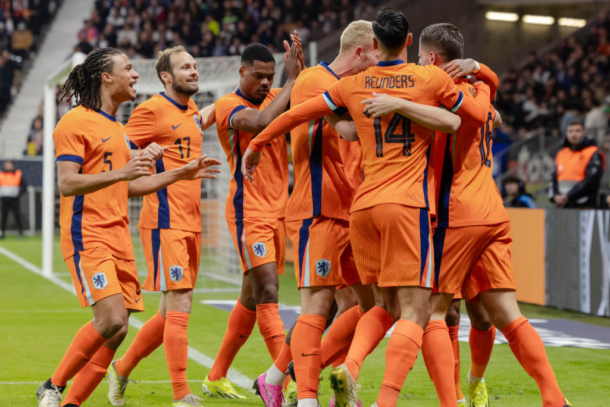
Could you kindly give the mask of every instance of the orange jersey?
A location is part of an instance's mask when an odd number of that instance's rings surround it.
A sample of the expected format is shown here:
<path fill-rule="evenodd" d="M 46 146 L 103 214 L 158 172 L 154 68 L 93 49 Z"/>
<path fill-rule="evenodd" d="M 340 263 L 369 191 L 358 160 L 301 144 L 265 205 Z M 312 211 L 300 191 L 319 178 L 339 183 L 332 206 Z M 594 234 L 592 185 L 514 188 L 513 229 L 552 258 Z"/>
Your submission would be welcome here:
<path fill-rule="evenodd" d="M 477 74 L 473 75 L 477 78 L 485 82 L 489 86 L 490 90 L 490 99 L 492 103 L 495 101 L 497 90 L 499 86 L 499 79 L 495 73 L 490 68 L 483 64 L 479 62 L 480 70 Z"/>
<path fill-rule="evenodd" d="M 256 135 L 233 128 L 232 123 L 233 116 L 242 109 L 251 108 L 262 110 L 275 98 L 280 89 L 274 89 L 270 91 L 266 99 L 258 105 L 253 101 L 246 98 L 239 89 L 237 91 L 222 97 L 215 103 L 216 113 L 216 121 L 218 136 L 231 168 L 232 175 L 225 213 L 227 219 L 241 219 L 250 217 L 259 218 L 284 218 L 288 199 L 288 162 L 286 141 L 284 136 L 277 138 L 266 145 L 256 178 L 253 182 L 244 182 L 242 171 L 242 156 L 251 141 Z"/>
<path fill-rule="evenodd" d="M 288 220 L 300 220 L 321 216 L 349 221 L 349 210 L 357 187 L 362 176 L 359 172 L 360 152 L 358 143 L 344 140 L 321 116 L 295 127 L 291 132 L 291 144 L 294 167 L 294 188 L 285 214 Z M 291 94 L 291 105 L 295 106 L 322 94 L 340 79 L 325 62 L 304 70 L 297 79 Z"/>
<path fill-rule="evenodd" d="M 130 140 L 142 149 L 153 141 L 163 147 L 170 147 L 165 153 L 164 157 L 155 161 L 155 172 L 160 173 L 181 167 L 202 155 L 202 138 L 201 117 L 194 101 L 190 98 L 188 105 L 180 105 L 163 93 L 161 93 L 140 104 L 133 112 L 126 126 L 126 131 Z M 141 228 L 152 229 L 173 229 L 194 232 L 201 232 L 201 214 L 200 210 L 201 192 L 201 180 L 183 180 L 172 184 L 152 194 L 145 196 L 139 224 Z"/>
<path fill-rule="evenodd" d="M 465 98 L 446 73 L 435 66 L 423 67 L 397 60 L 382 62 L 357 75 L 342 79 L 321 95 L 293 108 L 278 118 L 250 143 L 251 150 L 259 152 L 266 141 L 292 128 L 297 124 L 334 112 L 343 107 L 348 108 L 355 123 L 361 142 L 364 179 L 358 189 L 351 208 L 352 212 L 387 203 L 394 203 L 414 207 L 429 208 L 428 173 L 429 150 L 433 132 L 398 114 L 375 119 L 364 114 L 362 101 L 371 97 L 373 92 L 384 93 L 423 104 L 434 106 L 442 105 L 462 116 L 475 118 L 482 123 L 486 114 L 485 107 L 489 105 L 489 89 L 483 86 L 475 101 Z"/>
<path fill-rule="evenodd" d="M 493 171 L 493 156 L 491 152 L 492 142 L 491 136 L 495 114 L 493 106 L 489 103 L 487 111 L 487 121 L 482 127 L 467 120 L 463 120 L 458 132 L 454 134 L 435 133 L 433 152 L 433 166 L 435 185 L 435 195 L 437 203 L 437 227 L 454 227 L 497 224 L 509 221 L 502 199 L 492 175 Z M 457 86 L 463 93 L 465 98 L 474 100 L 475 90 L 465 77 L 456 81 Z"/>
<path fill-rule="evenodd" d="M 106 248 L 117 258 L 129 260 L 134 259 L 132 242 L 129 230 L 128 207 L 128 182 L 119 182 L 90 194 L 66 197 L 61 196 L 60 205 L 61 248 L 64 259 L 84 250 L 100 246 Z M 98 174 L 102 172 L 116 170 L 126 165 L 130 159 L 130 144 L 124 130 L 124 126 L 113 117 L 101 111 L 99 113 L 79 105 L 63 116 L 56 127 L 53 136 L 55 144 L 57 162 L 69 161 L 81 164 L 81 174 Z"/>

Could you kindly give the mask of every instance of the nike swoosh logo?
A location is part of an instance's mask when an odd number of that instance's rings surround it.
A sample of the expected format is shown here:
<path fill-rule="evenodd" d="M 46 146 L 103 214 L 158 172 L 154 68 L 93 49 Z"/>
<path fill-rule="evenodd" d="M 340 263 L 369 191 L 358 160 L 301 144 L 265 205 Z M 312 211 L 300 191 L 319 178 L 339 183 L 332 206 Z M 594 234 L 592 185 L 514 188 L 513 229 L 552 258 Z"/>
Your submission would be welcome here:
<path fill-rule="evenodd" d="M 183 124 L 181 122 L 179 125 L 175 126 L 172 125 L 172 129 L 175 130 Z"/>
<path fill-rule="evenodd" d="M 110 137 L 106 139 L 103 139 L 102 137 L 102 143 L 104 143 L 111 139 L 111 137 Z"/>
<path fill-rule="evenodd" d="M 140 298 L 139 298 L 135 300 L 135 303 L 137 303 L 142 299 Z"/>
<path fill-rule="evenodd" d="M 302 353 L 302 357 L 312 356 L 316 356 L 320 354 L 306 354 Z"/>

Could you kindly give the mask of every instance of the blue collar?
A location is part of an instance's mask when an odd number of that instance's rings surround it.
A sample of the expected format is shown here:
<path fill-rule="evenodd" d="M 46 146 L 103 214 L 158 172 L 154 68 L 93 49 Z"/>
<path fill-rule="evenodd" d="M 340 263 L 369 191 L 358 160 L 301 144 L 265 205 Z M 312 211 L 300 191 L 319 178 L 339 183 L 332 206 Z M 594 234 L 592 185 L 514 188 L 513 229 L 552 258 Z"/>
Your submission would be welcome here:
<path fill-rule="evenodd" d="M 393 66 L 402 64 L 406 63 L 402 60 L 392 60 L 390 61 L 379 61 L 377 65 L 377 66 L 384 67 Z"/>
<path fill-rule="evenodd" d="M 239 88 L 236 90 L 236 94 L 250 103 L 254 105 L 258 106 L 262 104 L 264 100 L 258 101 L 251 99 L 247 97 L 243 94 Z"/>
<path fill-rule="evenodd" d="M 116 122 L 116 117 L 108 114 L 101 110 L 97 112 L 100 114 L 104 117 L 113 122 Z"/>
<path fill-rule="evenodd" d="M 325 61 L 322 61 L 318 64 L 324 67 L 327 70 L 339 80 L 340 80 L 340 78 L 330 67 Z"/>
<path fill-rule="evenodd" d="M 180 109 L 185 111 L 188 110 L 188 105 L 183 105 L 179 104 L 171 98 L 166 95 L 165 92 L 160 92 L 160 95 L 166 98 L 167 100 Z"/>

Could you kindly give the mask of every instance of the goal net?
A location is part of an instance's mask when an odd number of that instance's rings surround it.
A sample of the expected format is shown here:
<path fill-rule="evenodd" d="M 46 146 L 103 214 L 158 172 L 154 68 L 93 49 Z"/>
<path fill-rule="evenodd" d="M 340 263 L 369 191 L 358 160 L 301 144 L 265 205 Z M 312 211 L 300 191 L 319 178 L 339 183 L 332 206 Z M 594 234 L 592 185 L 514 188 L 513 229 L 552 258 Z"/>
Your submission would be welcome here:
<path fill-rule="evenodd" d="M 239 291 L 242 277 L 238 256 L 230 235 L 224 215 L 226 201 L 229 191 L 229 183 L 232 176 L 225 154 L 218 139 L 215 125 L 204 131 L 202 149 L 203 153 L 222 161 L 221 173 L 217 180 L 203 180 L 201 195 L 202 233 L 202 250 L 198 282 L 196 288 L 196 292 L 228 292 Z M 67 270 L 62 261 L 59 240 L 59 195 L 55 175 L 55 153 L 52 138 L 52 133 L 59 117 L 68 110 L 69 106 L 56 104 L 56 96 L 72 67 L 85 59 L 83 54 L 75 56 L 50 76 L 45 88 L 44 184 L 43 209 L 43 270 L 45 274 L 68 278 Z M 200 109 L 211 104 L 224 95 L 232 92 L 239 86 L 239 77 L 240 57 L 196 58 L 199 75 L 199 92 L 192 97 Z M 136 88 L 138 95 L 135 101 L 121 105 L 117 114 L 117 119 L 125 124 L 137 105 L 163 90 L 155 69 L 155 60 L 132 60 L 134 68 L 140 75 Z M 138 225 L 143 198 L 131 198 L 129 202 L 130 229 L 132 237 L 137 267 L 142 282 L 148 272 L 140 238 Z M 278 87 L 284 70 L 283 54 L 276 54 L 276 74 L 274 86 Z"/>

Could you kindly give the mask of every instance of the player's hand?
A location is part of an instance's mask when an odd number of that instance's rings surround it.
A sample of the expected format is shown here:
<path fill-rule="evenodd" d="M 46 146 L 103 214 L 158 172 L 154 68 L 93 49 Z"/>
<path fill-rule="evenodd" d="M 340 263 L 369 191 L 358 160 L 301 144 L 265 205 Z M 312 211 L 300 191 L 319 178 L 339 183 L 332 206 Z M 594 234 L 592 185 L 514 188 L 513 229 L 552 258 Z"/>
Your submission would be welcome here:
<path fill-rule="evenodd" d="M 142 150 L 142 155 L 150 157 L 154 162 L 158 159 L 162 158 L 164 155 L 165 151 L 169 149 L 169 147 L 162 147 L 157 144 L 153 142 L 152 143 Z"/>
<path fill-rule="evenodd" d="M 555 195 L 554 197 L 555 205 L 556 203 L 557 207 L 562 208 L 566 206 L 568 201 L 568 199 L 567 195 Z"/>
<path fill-rule="evenodd" d="M 214 179 L 218 178 L 215 174 L 221 173 L 221 169 L 213 168 L 222 164 L 219 160 L 212 158 L 208 158 L 206 153 L 202 156 L 197 158 L 181 168 L 182 173 L 182 178 L 185 180 L 193 180 L 205 178 L 206 179 Z"/>
<path fill-rule="evenodd" d="M 365 104 L 364 113 L 375 118 L 389 115 L 395 112 L 399 107 L 397 98 L 384 94 L 380 94 L 373 92 L 373 97 L 362 101 L 361 104 Z"/>
<path fill-rule="evenodd" d="M 294 34 L 290 35 L 293 40 L 293 44 L 289 47 L 287 41 L 284 41 L 284 46 L 286 50 L 285 59 L 286 69 L 288 77 L 288 80 L 296 80 L 304 66 L 303 58 L 302 45 L 300 38 L 295 30 Z"/>
<path fill-rule="evenodd" d="M 121 168 L 117 170 L 121 173 L 121 179 L 124 181 L 130 181 L 139 178 L 143 176 L 151 176 L 151 171 L 150 171 L 153 166 L 153 162 L 152 158 L 148 155 L 144 155 L 144 151 L 141 151 L 139 155 L 131 159 L 126 165 Z"/>
<path fill-rule="evenodd" d="M 475 80 L 472 84 L 478 92 L 480 89 L 484 88 L 486 89 L 488 94 L 490 93 L 490 90 L 488 85 L 484 82 L 479 80 Z"/>
<path fill-rule="evenodd" d="M 472 72 L 476 69 L 476 65 L 473 59 L 457 59 L 450 62 L 445 66 L 444 70 L 451 78 L 453 80 L 460 77 L 472 74 Z"/>
<path fill-rule="evenodd" d="M 245 153 L 242 160 L 242 173 L 248 181 L 252 182 L 254 179 L 253 175 L 257 167 L 260 162 L 261 156 L 261 152 L 253 152 L 249 147 Z"/>

